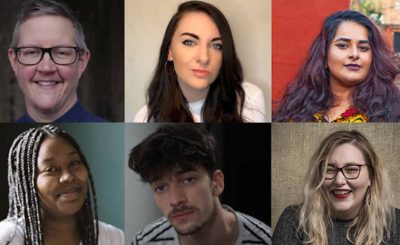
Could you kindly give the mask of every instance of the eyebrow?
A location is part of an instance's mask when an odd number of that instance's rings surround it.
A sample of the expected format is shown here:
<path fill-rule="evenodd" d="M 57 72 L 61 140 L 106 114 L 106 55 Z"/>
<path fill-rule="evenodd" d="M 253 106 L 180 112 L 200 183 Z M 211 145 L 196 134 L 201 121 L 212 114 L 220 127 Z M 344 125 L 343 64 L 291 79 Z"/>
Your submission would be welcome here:
<path fill-rule="evenodd" d="M 197 35 L 192 33 L 186 32 L 183 33 L 179 36 L 182 36 L 187 35 L 192 37 L 198 40 L 201 38 Z M 220 37 L 216 37 L 212 39 L 211 42 L 221 40 L 223 39 Z"/>
<path fill-rule="evenodd" d="M 53 157 L 49 157 L 44 159 L 39 163 L 45 164 L 49 163 L 55 160 L 55 158 Z M 75 150 L 74 150 L 70 152 L 69 151 L 68 156 L 72 156 L 76 154 L 80 156 L 78 152 Z"/>
<path fill-rule="evenodd" d="M 361 165 L 365 163 L 362 163 L 350 162 L 346 162 L 345 164 L 344 162 L 344 166 Z M 334 163 L 328 163 L 328 166 L 334 167 L 336 167 L 334 165 L 336 164 Z"/>
<path fill-rule="evenodd" d="M 187 169 L 182 169 L 177 171 L 173 173 L 172 172 L 172 176 L 178 177 L 179 176 L 191 171 L 197 171 L 197 169 L 195 168 L 185 168 Z M 156 176 L 149 181 L 149 183 L 154 183 L 154 182 L 162 180 L 162 179 L 167 176 L 166 175 L 162 176 Z"/>
<path fill-rule="evenodd" d="M 343 41 L 346 42 L 351 42 L 351 39 L 350 38 L 340 37 L 333 42 Z M 363 44 L 369 44 L 369 41 L 367 40 L 359 40 L 358 43 Z"/>

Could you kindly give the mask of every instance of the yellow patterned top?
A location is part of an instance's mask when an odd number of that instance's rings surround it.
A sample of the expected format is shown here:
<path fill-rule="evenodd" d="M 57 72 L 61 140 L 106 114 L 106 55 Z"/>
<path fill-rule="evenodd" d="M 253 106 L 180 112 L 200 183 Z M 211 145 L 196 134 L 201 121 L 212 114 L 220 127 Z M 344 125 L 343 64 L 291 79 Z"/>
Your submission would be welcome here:
<path fill-rule="evenodd" d="M 357 108 L 353 107 L 349 107 L 346 111 L 342 113 L 339 117 L 332 121 L 330 122 L 336 122 L 343 123 L 341 122 L 356 123 L 360 123 L 367 122 L 368 120 L 367 116 L 359 111 Z M 313 114 L 313 121 L 316 122 L 329 122 L 324 118 L 325 113 L 320 112 Z"/>

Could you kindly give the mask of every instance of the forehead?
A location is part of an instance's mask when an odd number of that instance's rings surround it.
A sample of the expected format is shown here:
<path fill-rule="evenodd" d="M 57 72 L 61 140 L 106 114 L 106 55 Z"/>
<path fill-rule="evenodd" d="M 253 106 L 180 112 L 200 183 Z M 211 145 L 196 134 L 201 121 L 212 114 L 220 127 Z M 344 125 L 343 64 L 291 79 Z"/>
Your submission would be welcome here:
<path fill-rule="evenodd" d="M 186 168 L 176 167 L 172 169 L 163 171 L 154 176 L 150 182 L 150 183 L 159 180 L 169 180 L 173 177 L 177 178 L 178 177 L 183 175 L 187 173 L 194 173 L 202 175 L 207 173 L 205 169 L 202 167 L 198 167 L 188 167 Z"/>
<path fill-rule="evenodd" d="M 63 153 L 64 154 L 70 154 L 78 151 L 76 151 L 76 150 L 68 141 L 61 137 L 47 137 L 42 143 L 39 149 L 38 159 L 38 163 L 39 161 L 51 156 L 58 156 Z"/>
<path fill-rule="evenodd" d="M 342 21 L 337 28 L 334 39 L 341 38 L 347 38 L 349 39 L 358 41 L 359 40 L 369 40 L 368 37 L 368 29 L 362 25 L 358 23 L 351 21 Z"/>
<path fill-rule="evenodd" d="M 365 164 L 364 156 L 363 155 L 360 149 L 354 145 L 349 143 L 345 143 L 338 146 L 333 149 L 332 153 L 329 158 L 329 163 L 339 167 L 343 166 L 349 163 L 364 164 Z"/>
<path fill-rule="evenodd" d="M 184 14 L 178 23 L 174 36 L 178 36 L 186 32 L 192 33 L 204 38 L 211 38 L 220 37 L 220 33 L 217 26 L 214 21 L 210 16 L 203 12 L 198 11 L 196 12 L 189 12 Z"/>
<path fill-rule="evenodd" d="M 53 15 L 40 15 L 36 16 L 30 17 L 23 22 L 20 26 L 19 31 L 19 35 L 18 46 L 23 46 L 30 45 L 44 47 L 60 46 L 62 45 L 71 46 L 75 45 L 75 34 L 74 27 L 71 21 L 65 17 Z"/>

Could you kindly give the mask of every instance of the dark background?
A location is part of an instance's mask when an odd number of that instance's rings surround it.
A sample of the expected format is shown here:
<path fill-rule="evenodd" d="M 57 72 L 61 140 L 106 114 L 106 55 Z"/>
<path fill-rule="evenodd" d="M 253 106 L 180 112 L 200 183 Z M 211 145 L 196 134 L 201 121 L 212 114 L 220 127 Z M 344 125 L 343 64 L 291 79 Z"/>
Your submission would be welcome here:
<path fill-rule="evenodd" d="M 78 92 L 78 96 L 85 108 L 109 121 L 113 121 L 124 122 L 124 0 L 59 0 L 59 2 L 64 2 L 74 11 L 83 26 L 86 39 L 87 46 L 91 53 L 91 58 L 87 67 L 81 78 Z M 23 98 L 19 90 L 15 76 L 10 66 L 8 58 L 8 49 L 11 43 L 12 33 L 15 23 L 16 17 L 21 5 L 25 0 L 13 0 L 11 1 L 2 1 L 0 12 L 0 122 L 11 122 L 22 116 L 25 110 Z"/>
<path fill-rule="evenodd" d="M 271 226 L 271 156 L 270 152 L 271 146 L 271 124 L 257 124 L 218 124 L 206 125 L 215 137 L 218 145 L 219 157 L 219 161 L 223 172 L 225 176 L 225 188 L 221 198 L 221 203 L 230 206 L 235 210 L 253 216 Z"/>

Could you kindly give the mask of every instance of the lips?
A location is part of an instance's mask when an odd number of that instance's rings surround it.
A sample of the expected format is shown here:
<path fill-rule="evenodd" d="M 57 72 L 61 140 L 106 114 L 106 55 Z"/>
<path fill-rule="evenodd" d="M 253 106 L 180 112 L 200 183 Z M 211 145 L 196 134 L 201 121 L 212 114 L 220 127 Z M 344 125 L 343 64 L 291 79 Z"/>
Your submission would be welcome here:
<path fill-rule="evenodd" d="M 56 197 L 70 200 L 68 199 L 75 199 L 79 197 L 82 191 L 82 187 L 78 185 L 74 186 L 70 186 L 62 189 L 56 193 Z"/>
<path fill-rule="evenodd" d="M 344 199 L 348 197 L 352 191 L 348 190 L 335 190 L 331 191 L 332 195 L 337 199 Z"/>
<path fill-rule="evenodd" d="M 61 82 L 57 81 L 43 80 L 42 80 L 37 80 L 39 81 L 34 81 L 34 83 L 42 87 L 51 87 L 55 86 L 59 83 Z"/>
<path fill-rule="evenodd" d="M 195 76 L 199 77 L 200 78 L 206 78 L 210 75 L 210 71 L 202 69 L 192 69 L 193 72 Z"/>
<path fill-rule="evenodd" d="M 356 64 L 349 64 L 345 65 L 346 68 L 353 71 L 358 71 L 361 67 L 360 65 Z"/>
<path fill-rule="evenodd" d="M 190 215 L 194 213 L 194 210 L 190 208 L 183 208 L 185 209 L 173 210 L 168 216 L 169 218 L 173 220 L 180 220 L 187 219 Z"/>

